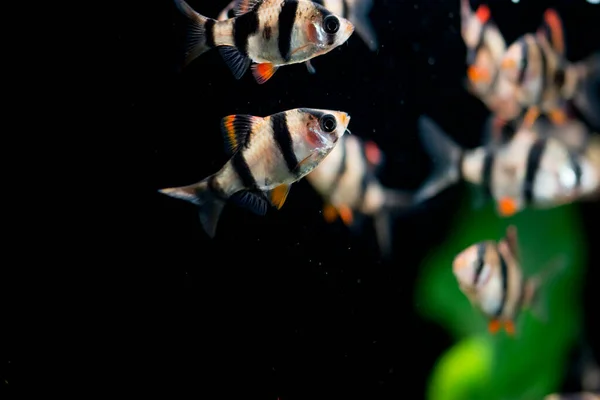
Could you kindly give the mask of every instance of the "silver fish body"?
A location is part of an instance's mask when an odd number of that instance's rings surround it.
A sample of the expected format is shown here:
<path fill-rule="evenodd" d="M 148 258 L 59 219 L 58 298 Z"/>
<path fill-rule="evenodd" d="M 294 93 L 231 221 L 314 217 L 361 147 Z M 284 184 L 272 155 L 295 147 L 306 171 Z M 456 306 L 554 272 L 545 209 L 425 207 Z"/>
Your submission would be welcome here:
<path fill-rule="evenodd" d="M 421 138 L 426 150 L 436 162 L 434 171 L 428 180 L 424 183 L 415 196 L 417 202 L 424 201 L 459 181 L 463 180 L 480 187 L 486 195 L 496 202 L 499 215 L 510 216 L 527 207 L 540 208 L 550 208 L 578 200 L 597 191 L 600 184 L 600 178 L 595 167 L 585 155 L 573 152 L 559 139 L 540 135 L 533 131 L 522 126 L 508 142 L 496 147 L 480 147 L 473 149 L 464 149 L 447 136 L 439 126 L 424 115 L 419 122 Z"/>
<path fill-rule="evenodd" d="M 263 118 L 249 115 L 231 115 L 222 119 L 221 128 L 231 158 L 219 171 L 197 183 L 191 185 L 159 190 L 164 194 L 189 201 L 199 206 L 201 221 L 206 231 L 212 238 L 215 234 L 217 222 L 226 201 L 230 199 L 258 214 L 265 215 L 268 205 L 280 208 L 285 201 L 291 185 L 310 173 L 333 149 L 346 130 L 350 117 L 345 112 L 325 110 L 300 108 L 274 114 Z"/>
<path fill-rule="evenodd" d="M 346 225 L 350 227 L 356 224 L 356 218 L 357 214 L 374 218 L 376 235 L 380 250 L 384 257 L 388 257 L 391 253 L 392 248 L 391 215 L 410 204 L 410 195 L 406 192 L 384 187 L 376 177 L 376 169 L 381 166 L 383 159 L 383 154 L 374 142 L 366 142 L 354 135 L 345 135 L 341 141 L 320 165 L 305 178 L 321 196 L 325 204 L 323 214 L 327 222 L 333 222 L 339 216 Z"/>
<path fill-rule="evenodd" d="M 226 63 L 236 78 L 240 79 L 253 62 L 252 71 L 257 83 L 263 83 L 270 79 L 278 67 L 307 61 L 313 58 L 327 53 L 342 44 L 352 35 L 354 28 L 351 22 L 332 13 L 323 7 L 308 0 L 246 0 L 235 4 L 236 17 L 220 21 L 206 17 L 198 13 L 182 0 L 175 0 L 177 7 L 191 22 L 188 38 L 188 50 L 186 54 L 186 64 L 210 49 L 218 47 Z"/>

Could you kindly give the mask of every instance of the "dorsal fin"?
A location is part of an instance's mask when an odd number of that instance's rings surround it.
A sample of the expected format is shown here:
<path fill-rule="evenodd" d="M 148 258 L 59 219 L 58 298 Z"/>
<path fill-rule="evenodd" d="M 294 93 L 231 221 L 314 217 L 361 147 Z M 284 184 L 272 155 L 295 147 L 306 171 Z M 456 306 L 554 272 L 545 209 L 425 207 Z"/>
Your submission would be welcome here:
<path fill-rule="evenodd" d="M 234 154 L 237 150 L 246 145 L 251 132 L 254 126 L 262 121 L 262 118 L 256 116 L 241 114 L 229 115 L 223 118 L 221 122 L 221 131 L 224 139 L 226 152 L 230 155 Z"/>
<path fill-rule="evenodd" d="M 483 24 L 484 24 L 490 20 L 491 14 L 489 7 L 490 6 L 484 5 L 486 4 L 481 4 L 477 9 L 475 13 L 476 16 L 479 21 Z"/>
<path fill-rule="evenodd" d="M 557 11 L 549 7 L 543 14 L 543 21 L 537 32 L 538 35 L 547 39 L 551 46 L 559 55 L 564 56 L 566 55 L 565 35 L 562 21 Z"/>
<path fill-rule="evenodd" d="M 237 0 L 236 4 L 233 10 L 236 17 L 244 14 L 252 10 L 257 6 L 265 0 Z"/>

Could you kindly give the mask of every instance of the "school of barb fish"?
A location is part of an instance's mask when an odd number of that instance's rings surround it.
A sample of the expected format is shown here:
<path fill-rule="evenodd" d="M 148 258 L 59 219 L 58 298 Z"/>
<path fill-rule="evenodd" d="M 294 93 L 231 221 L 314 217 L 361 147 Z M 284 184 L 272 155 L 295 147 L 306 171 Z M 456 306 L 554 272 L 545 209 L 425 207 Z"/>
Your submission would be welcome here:
<path fill-rule="evenodd" d="M 463 181 L 479 188 L 484 196 L 494 202 L 499 217 L 509 217 L 527 208 L 550 208 L 578 201 L 597 201 L 600 193 L 600 53 L 595 53 L 577 63 L 566 59 L 566 44 L 561 18 L 553 8 L 544 11 L 538 31 L 525 33 L 508 46 L 485 3 L 473 10 L 468 0 L 458 0 L 461 8 L 461 34 L 467 50 L 466 89 L 484 103 L 490 111 L 482 145 L 470 150 L 459 145 L 430 117 L 423 115 L 418 120 L 419 135 L 434 164 L 433 172 L 416 191 L 411 193 L 383 186 L 376 176 L 385 156 L 377 145 L 354 135 L 346 135 L 351 117 L 344 111 L 307 108 L 283 110 L 268 116 L 228 115 L 221 120 L 221 132 L 231 158 L 220 170 L 199 182 L 185 186 L 160 189 L 161 193 L 193 203 L 198 207 L 201 224 L 211 238 L 215 236 L 220 215 L 228 201 L 264 216 L 270 207 L 282 208 L 292 184 L 305 177 L 324 200 L 323 216 L 330 223 L 339 218 L 350 228 L 356 223 L 356 214 L 372 217 L 381 254 L 388 257 L 392 252 L 391 223 L 394 213 L 425 202 L 451 186 Z M 265 84 L 279 68 L 305 62 L 309 73 L 316 73 L 310 61 L 345 43 L 356 31 L 372 52 L 378 48 L 377 35 L 368 18 L 373 0 L 233 0 L 215 19 L 202 15 L 183 0 L 174 0 L 176 6 L 189 21 L 185 65 L 216 47 L 235 78 L 239 79 L 250 69 L 257 84 Z M 488 240 L 473 244 L 455 257 L 452 269 L 461 291 L 489 320 L 489 329 L 493 334 L 503 327 L 508 334 L 515 335 L 515 319 L 523 308 L 534 306 L 538 287 L 567 264 L 561 260 L 548 266 L 535 276 L 525 276 L 521 268 L 517 228 L 509 225 L 505 237 L 495 241 Z"/>

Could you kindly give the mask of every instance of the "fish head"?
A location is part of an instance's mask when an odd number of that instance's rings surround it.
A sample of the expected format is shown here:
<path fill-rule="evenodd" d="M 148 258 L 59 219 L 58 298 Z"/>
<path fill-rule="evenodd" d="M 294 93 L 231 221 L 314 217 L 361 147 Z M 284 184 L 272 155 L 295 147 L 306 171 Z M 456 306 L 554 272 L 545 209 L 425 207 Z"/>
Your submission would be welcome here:
<path fill-rule="evenodd" d="M 461 290 L 469 292 L 474 292 L 483 286 L 489 279 L 493 271 L 493 265 L 494 261 L 493 256 L 495 247 L 492 242 L 486 241 L 482 241 L 468 247 L 457 255 L 453 261 L 452 268 L 453 273 L 459 284 Z"/>
<path fill-rule="evenodd" d="M 323 54 L 328 52 L 346 42 L 353 33 L 355 29 L 354 25 L 347 19 L 333 13 L 318 4 L 313 3 L 315 10 L 308 26 L 308 40 L 317 48 L 317 54 Z"/>

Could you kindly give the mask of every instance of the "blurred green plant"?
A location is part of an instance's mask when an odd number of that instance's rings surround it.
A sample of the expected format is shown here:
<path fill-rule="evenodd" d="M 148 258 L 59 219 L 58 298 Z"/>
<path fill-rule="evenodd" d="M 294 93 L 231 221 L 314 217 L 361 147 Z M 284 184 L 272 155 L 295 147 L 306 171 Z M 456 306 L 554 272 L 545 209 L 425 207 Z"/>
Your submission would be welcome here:
<path fill-rule="evenodd" d="M 421 268 L 416 290 L 416 307 L 424 317 L 440 323 L 455 337 L 457 343 L 441 356 L 432 371 L 427 396 L 428 400 L 530 400 L 538 400 L 559 388 L 570 348 L 580 331 L 582 318 L 581 282 L 586 252 L 585 239 L 582 233 L 577 205 L 569 205 L 547 210 L 526 210 L 510 218 L 498 218 L 492 204 L 474 211 L 468 203 L 456 215 L 453 228 L 446 241 L 426 257 Z M 506 227 L 511 224 L 517 227 L 525 277 L 534 274 L 562 257 L 565 267 L 540 289 L 540 308 L 547 311 L 537 315 L 531 310 L 524 310 L 515 321 L 516 337 L 510 337 L 502 330 L 494 336 L 487 331 L 487 321 L 462 293 L 452 272 L 452 261 L 459 252 L 472 244 L 485 239 L 498 240 L 504 236 Z"/>

